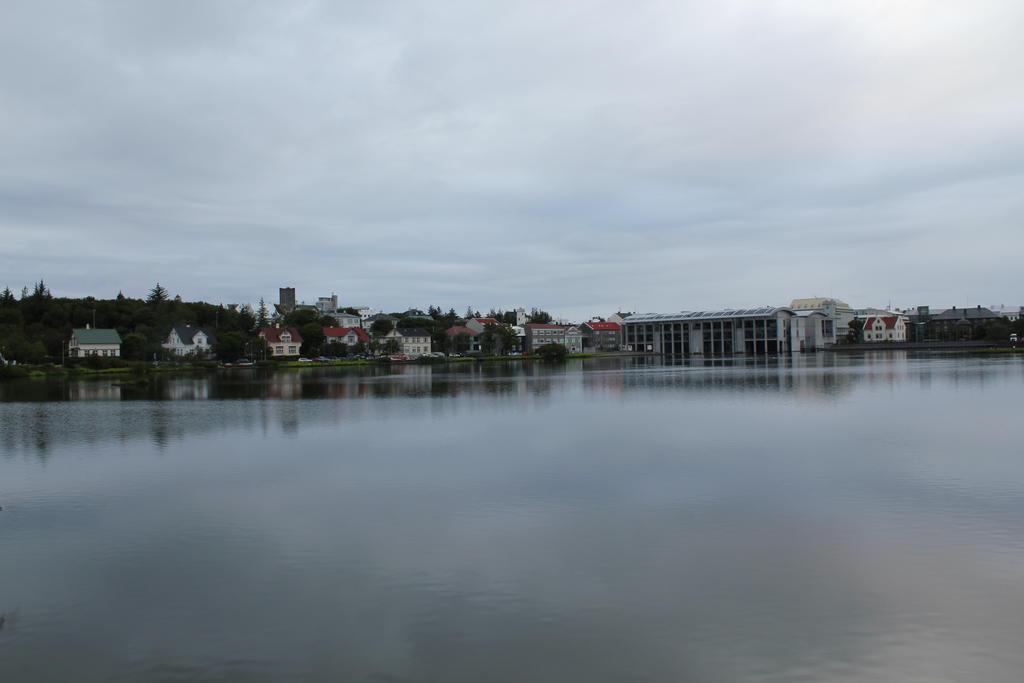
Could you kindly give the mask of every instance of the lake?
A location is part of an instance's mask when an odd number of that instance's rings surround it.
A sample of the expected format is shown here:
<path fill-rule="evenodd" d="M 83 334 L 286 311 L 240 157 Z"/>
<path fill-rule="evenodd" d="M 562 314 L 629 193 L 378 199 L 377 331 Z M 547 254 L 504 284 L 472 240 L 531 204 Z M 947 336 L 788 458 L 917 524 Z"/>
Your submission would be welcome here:
<path fill-rule="evenodd" d="M 1020 416 L 1024 385 L 1023 359 L 876 352 L 749 360 L 587 359 L 560 366 L 526 363 L 277 371 L 241 369 L 208 375 L 160 377 L 145 385 L 124 378 L 0 383 L 0 681 L 359 681 L 376 682 L 976 681 L 1018 683 L 1024 678 L 1024 454 Z"/>

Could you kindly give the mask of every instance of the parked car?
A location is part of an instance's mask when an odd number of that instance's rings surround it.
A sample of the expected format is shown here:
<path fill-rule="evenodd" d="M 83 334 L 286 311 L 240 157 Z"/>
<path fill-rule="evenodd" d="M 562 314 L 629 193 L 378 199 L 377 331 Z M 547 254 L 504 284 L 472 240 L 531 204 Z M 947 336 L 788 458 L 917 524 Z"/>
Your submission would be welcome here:
<path fill-rule="evenodd" d="M 298 360 L 298 362 L 313 362 L 313 360 L 309 358 L 300 357 Z"/>

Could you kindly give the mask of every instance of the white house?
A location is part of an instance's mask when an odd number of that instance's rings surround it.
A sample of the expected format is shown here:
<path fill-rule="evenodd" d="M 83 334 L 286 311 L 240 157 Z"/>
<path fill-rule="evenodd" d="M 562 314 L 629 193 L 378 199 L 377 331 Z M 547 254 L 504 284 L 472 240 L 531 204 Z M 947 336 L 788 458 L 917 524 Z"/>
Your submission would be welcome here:
<path fill-rule="evenodd" d="M 161 346 L 176 355 L 181 356 L 191 355 L 200 356 L 213 354 L 213 347 L 216 343 L 216 338 L 212 330 L 206 327 L 176 326 L 171 329 L 166 340 Z"/>
<path fill-rule="evenodd" d="M 68 354 L 70 358 L 77 358 L 89 356 L 114 357 L 120 357 L 120 348 L 122 341 L 117 331 L 113 329 L 93 329 L 88 326 L 84 328 L 73 328 L 68 348 Z"/>
<path fill-rule="evenodd" d="M 889 316 L 870 316 L 865 321 L 862 332 L 863 342 L 907 342 L 907 332 L 906 321 L 903 316 L 891 315 Z"/>

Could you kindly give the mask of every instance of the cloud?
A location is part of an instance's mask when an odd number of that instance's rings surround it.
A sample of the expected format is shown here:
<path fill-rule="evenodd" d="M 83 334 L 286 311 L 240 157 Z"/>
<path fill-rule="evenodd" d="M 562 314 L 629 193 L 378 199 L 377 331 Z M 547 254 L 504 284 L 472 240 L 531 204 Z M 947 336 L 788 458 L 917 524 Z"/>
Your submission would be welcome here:
<path fill-rule="evenodd" d="M 966 5 L 923 3 L 755 3 L 601 2 L 419 5 L 398 3 L 36 3 L 13 8 L 0 31 L 1 273 L 14 290 L 43 276 L 57 293 L 110 296 L 120 289 L 140 296 L 157 278 L 189 299 L 252 301 L 291 284 L 305 300 L 336 290 L 344 301 L 397 309 L 411 305 L 538 306 L 581 317 L 628 305 L 655 311 L 786 301 L 827 289 L 857 305 L 906 304 L 990 303 L 1011 298 L 1012 279 L 978 254 L 978 231 L 1003 254 L 1020 247 L 1024 95 L 1016 72 L 1024 53 L 1013 30 L 1024 13 L 1017 3 L 990 1 Z M 865 282 L 862 265 L 881 255 L 896 265 Z M 933 265 L 947 253 L 972 253 L 940 278 Z M 64 268 L 73 254 L 87 258 L 91 268 Z"/>

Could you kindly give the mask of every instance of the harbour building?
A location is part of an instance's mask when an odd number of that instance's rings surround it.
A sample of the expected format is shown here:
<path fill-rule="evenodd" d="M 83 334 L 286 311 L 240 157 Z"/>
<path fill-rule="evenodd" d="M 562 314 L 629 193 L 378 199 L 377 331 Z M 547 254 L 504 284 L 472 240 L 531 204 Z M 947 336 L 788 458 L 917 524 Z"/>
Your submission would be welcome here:
<path fill-rule="evenodd" d="M 762 307 L 758 308 L 673 313 L 669 314 L 653 313 L 631 315 L 622 321 L 623 344 L 627 350 L 675 355 L 696 355 L 715 356 L 741 354 L 754 356 L 819 350 L 832 341 L 826 335 L 827 315 L 819 310 L 796 311 L 787 307 Z"/>

